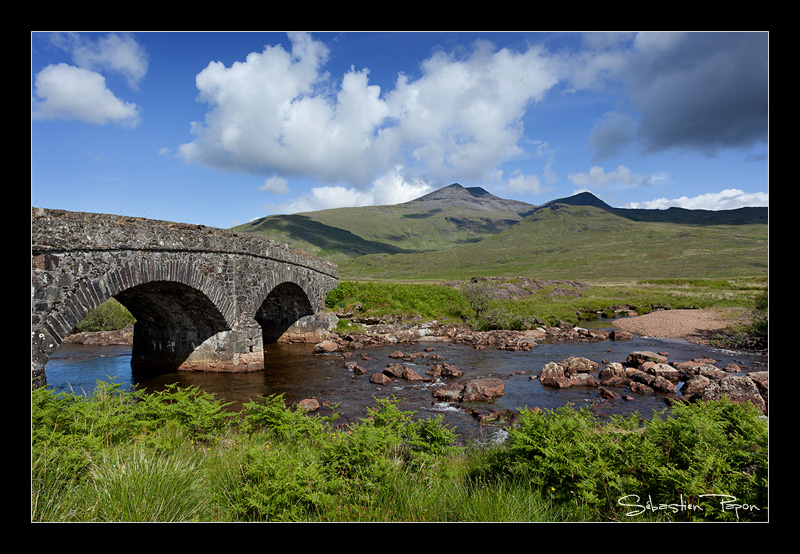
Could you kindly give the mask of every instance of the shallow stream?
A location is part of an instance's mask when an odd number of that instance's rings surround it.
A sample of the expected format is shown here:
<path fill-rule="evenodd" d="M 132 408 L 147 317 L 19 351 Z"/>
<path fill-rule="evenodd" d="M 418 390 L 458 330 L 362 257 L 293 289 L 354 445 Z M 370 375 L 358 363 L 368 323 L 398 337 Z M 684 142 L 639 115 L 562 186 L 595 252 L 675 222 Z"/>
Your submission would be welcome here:
<path fill-rule="evenodd" d="M 470 346 L 438 341 L 376 347 L 355 351 L 351 360 L 368 371 L 361 376 L 345 368 L 341 354 L 314 354 L 310 344 L 271 344 L 266 353 L 266 371 L 248 373 L 177 372 L 141 379 L 131 374 L 130 347 L 63 345 L 54 353 L 46 367 L 49 388 L 84 394 L 92 391 L 98 380 L 106 381 L 110 379 L 128 389 L 139 387 L 151 392 L 176 382 L 182 387 L 194 386 L 233 404 L 233 408 L 260 396 L 283 393 L 288 404 L 314 397 L 322 404 L 335 405 L 341 424 L 356 421 L 366 415 L 366 406 L 375 406 L 375 398 L 397 397 L 400 409 L 413 411 L 422 418 L 443 414 L 445 424 L 453 427 L 464 437 L 491 437 L 499 430 L 496 425 L 480 424 L 472 414 L 473 408 L 484 412 L 535 407 L 553 409 L 572 403 L 577 407 L 589 407 L 599 415 L 639 413 L 643 418 L 668 408 L 664 394 L 638 395 L 627 389 L 611 389 L 635 399 L 601 400 L 596 388 L 578 387 L 559 389 L 544 386 L 536 379 L 545 363 L 573 356 L 587 357 L 603 366 L 603 361 L 624 362 L 630 352 L 640 350 L 669 353 L 669 361 L 684 361 L 699 357 L 716 359 L 719 368 L 734 362 L 747 371 L 767 370 L 767 356 L 717 349 L 680 341 L 639 337 L 629 341 L 571 342 L 541 343 L 530 351 L 477 350 Z M 505 394 L 491 403 L 477 403 L 470 405 L 439 403 L 433 397 L 433 390 L 449 385 L 448 377 L 434 382 L 411 382 L 397 379 L 385 386 L 369 383 L 369 374 L 384 370 L 390 362 L 401 362 L 389 357 L 393 351 L 422 352 L 431 347 L 447 362 L 464 370 L 463 380 L 473 377 L 498 377 L 504 381 Z M 418 357 L 416 364 L 403 362 L 423 377 L 433 360 Z M 330 410 L 323 406 L 319 412 L 328 416 Z M 370 359 L 363 360 L 360 354 L 367 354 Z"/>

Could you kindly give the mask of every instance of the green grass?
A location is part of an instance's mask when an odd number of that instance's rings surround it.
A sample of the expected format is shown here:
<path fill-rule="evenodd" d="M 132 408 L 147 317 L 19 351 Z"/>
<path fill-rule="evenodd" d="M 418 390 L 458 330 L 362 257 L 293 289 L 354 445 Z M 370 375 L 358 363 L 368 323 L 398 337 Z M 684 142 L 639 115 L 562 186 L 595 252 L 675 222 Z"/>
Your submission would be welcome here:
<path fill-rule="evenodd" d="M 457 290 L 436 284 L 418 284 L 364 281 L 343 281 L 327 296 L 326 307 L 334 311 L 355 308 L 362 315 L 377 317 L 390 315 L 396 317 L 420 317 L 426 319 L 438 319 L 445 320 L 461 318 L 467 308 L 466 300 Z"/>
<path fill-rule="evenodd" d="M 487 314 L 493 314 L 497 320 L 496 325 L 506 328 L 519 328 L 537 323 L 554 324 L 560 321 L 577 323 L 583 319 L 589 319 L 610 307 L 626 306 L 638 313 L 646 313 L 657 307 L 672 309 L 707 308 L 730 309 L 734 315 L 752 309 L 760 297 L 766 293 L 767 281 L 763 278 L 745 279 L 652 279 L 639 281 L 595 283 L 584 288 L 566 284 L 558 285 L 562 289 L 575 291 L 575 296 L 555 294 L 552 286 L 530 291 L 532 295 L 510 300 L 490 299 Z M 343 311 L 355 307 L 360 317 L 402 316 L 447 322 L 465 322 L 477 326 L 476 316 L 467 299 L 458 288 L 434 283 L 421 284 L 384 281 L 343 281 L 329 294 L 326 305 L 332 311 Z M 510 278 L 505 282 L 518 283 L 518 279 Z M 504 281 L 493 281 L 495 288 Z"/>
<path fill-rule="evenodd" d="M 239 412 L 226 411 L 227 404 L 191 389 L 171 389 L 157 395 L 124 392 L 112 385 L 101 385 L 91 397 L 80 397 L 38 388 L 32 392 L 32 520 L 37 522 L 176 521 L 217 522 L 299 521 L 393 521 L 446 522 L 495 521 L 637 521 L 736 520 L 734 513 L 721 511 L 702 494 L 728 494 L 759 509 L 739 512 L 739 521 L 767 519 L 767 424 L 753 408 L 724 401 L 674 407 L 672 413 L 642 421 L 635 417 L 600 421 L 587 412 L 569 408 L 539 413 L 522 410 L 507 442 L 490 446 L 464 443 L 437 418 L 423 419 L 398 409 L 394 400 L 376 401 L 360 422 L 340 429 L 334 413 L 314 416 L 285 405 L 281 395 L 253 399 Z M 618 499 L 631 495 L 673 504 L 680 498 L 704 506 L 703 512 L 652 512 L 630 517 Z"/>
<path fill-rule="evenodd" d="M 759 295 L 766 291 L 766 280 L 756 278 L 737 280 L 681 280 L 675 279 L 664 282 L 650 280 L 625 283 L 597 283 L 582 291 L 580 297 L 552 298 L 544 290 L 531 297 L 504 303 L 507 309 L 516 311 L 549 314 L 571 320 L 569 313 L 582 313 L 602 311 L 611 306 L 629 306 L 638 313 L 647 313 L 654 308 L 681 309 L 726 308 L 751 308 Z"/>
<path fill-rule="evenodd" d="M 765 348 L 768 329 L 766 297 L 768 283 L 766 278 L 753 277 L 733 279 L 684 279 L 678 278 L 586 283 L 581 286 L 565 283 L 558 284 L 560 291 L 572 291 L 573 295 L 558 294 L 555 286 L 533 289 L 529 296 L 506 300 L 488 297 L 482 314 L 478 314 L 462 291 L 464 283 L 457 287 L 436 283 L 412 283 L 385 281 L 365 281 L 343 280 L 326 298 L 326 309 L 338 313 L 352 313 L 354 317 L 435 321 L 444 324 L 457 323 L 469 325 L 476 329 L 528 329 L 540 325 L 554 325 L 560 321 L 576 324 L 588 319 L 595 319 L 607 312 L 611 317 L 633 311 L 639 314 L 647 313 L 655 308 L 680 309 L 714 308 L 729 311 L 731 319 L 731 331 L 719 337 L 720 344 L 730 346 L 743 345 L 758 349 Z M 90 326 L 93 330 L 109 330 L 117 328 L 116 321 L 127 321 L 125 314 L 119 315 L 122 306 L 114 303 L 114 319 L 92 313 L 78 328 Z M 364 334 L 365 328 L 345 316 L 336 324 L 339 334 Z M 518 277 L 492 281 L 494 287 L 507 283 L 527 286 Z M 98 322 L 108 322 L 109 328 L 103 329 Z M 104 304 L 99 310 L 107 314 L 107 308 Z M 764 306 L 757 308 L 760 301 Z"/>

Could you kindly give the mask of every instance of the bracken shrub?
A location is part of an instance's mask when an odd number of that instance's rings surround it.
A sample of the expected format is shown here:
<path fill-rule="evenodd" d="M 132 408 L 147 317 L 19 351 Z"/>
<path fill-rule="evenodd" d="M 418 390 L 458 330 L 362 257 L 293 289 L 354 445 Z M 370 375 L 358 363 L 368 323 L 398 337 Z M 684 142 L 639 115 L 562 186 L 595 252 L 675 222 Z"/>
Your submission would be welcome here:
<path fill-rule="evenodd" d="M 413 421 L 413 412 L 400 411 L 394 398 L 377 400 L 377 408 L 367 408 L 368 416 L 354 424 L 335 429 L 328 425 L 329 418 L 314 416 L 287 406 L 281 394 L 261 398 L 246 404 L 242 413 L 245 418 L 239 429 L 248 433 L 250 443 L 238 460 L 240 475 L 228 477 L 227 493 L 235 518 L 252 521 L 304 521 L 330 518 L 349 506 L 370 507 L 376 496 L 382 494 L 398 475 L 413 472 L 417 475 L 438 456 L 445 455 L 456 438 L 455 433 L 441 424 L 441 418 Z"/>
<path fill-rule="evenodd" d="M 284 394 L 273 394 L 256 398 L 244 404 L 241 413 L 243 419 L 240 425 L 240 430 L 250 434 L 259 431 L 265 431 L 274 434 L 281 439 L 312 439 L 320 437 L 327 428 L 327 422 L 337 418 L 335 411 L 329 417 L 309 416 L 304 410 L 292 410 L 286 403 Z"/>
<path fill-rule="evenodd" d="M 423 465 L 433 456 L 446 454 L 453 446 L 457 435 L 441 423 L 442 418 L 438 417 L 413 421 L 413 412 L 399 410 L 396 398 L 376 399 L 377 407 L 367 407 L 367 416 L 356 425 L 350 426 L 345 433 L 338 435 L 339 439 L 331 441 L 323 454 L 326 466 L 338 476 L 358 481 L 367 487 L 376 486 L 389 474 L 398 468 L 407 468 Z"/>
<path fill-rule="evenodd" d="M 176 383 L 166 386 L 163 390 L 150 393 L 142 396 L 136 406 L 136 414 L 140 421 L 151 430 L 160 428 L 169 423 L 178 423 L 185 428 L 188 435 L 192 440 L 203 440 L 220 433 L 227 427 L 234 414 L 226 409 L 231 403 L 218 400 L 212 394 L 206 393 L 195 387 L 180 388 Z"/>
<path fill-rule="evenodd" d="M 741 518 L 766 519 L 768 504 L 768 424 L 751 404 L 740 404 L 725 400 L 676 405 L 671 418 L 662 419 L 655 418 L 649 422 L 643 437 L 657 454 L 656 463 L 650 466 L 645 474 L 648 485 L 646 492 L 654 499 L 672 504 L 684 501 L 703 508 L 694 513 L 697 519 L 737 519 Z M 733 508 L 746 503 L 751 508 L 737 511 Z"/>
<path fill-rule="evenodd" d="M 765 520 L 768 508 L 768 423 L 753 407 L 724 400 L 678 405 L 647 420 L 637 416 L 598 418 L 592 412 L 568 407 L 541 412 L 520 409 L 518 422 L 508 428 L 508 441 L 489 446 L 457 447 L 455 433 L 442 424 L 441 417 L 422 419 L 399 409 L 396 399 L 382 399 L 358 423 L 330 426 L 334 419 L 287 407 L 281 394 L 250 401 L 241 412 L 225 412 L 226 404 L 194 389 L 172 389 L 148 394 L 123 392 L 118 386 L 99 384 L 90 398 L 37 389 L 32 392 L 32 521 L 457 521 L 718 520 Z"/>
<path fill-rule="evenodd" d="M 338 485 L 321 463 L 316 451 L 307 444 L 274 442 L 266 440 L 252 440 L 249 447 L 239 458 L 240 482 L 226 488 L 235 518 L 244 521 L 304 521 L 316 519 L 319 514 L 327 512 L 336 503 Z"/>
<path fill-rule="evenodd" d="M 767 507 L 768 425 L 751 406 L 721 401 L 676 405 L 670 414 L 640 422 L 636 416 L 617 417 L 601 423 L 589 410 L 576 410 L 570 406 L 543 412 L 521 411 L 519 424 L 510 430 L 508 444 L 489 458 L 488 473 L 496 475 L 511 475 L 529 480 L 556 501 L 569 502 L 595 510 L 599 516 L 614 519 L 643 514 L 647 517 L 699 520 L 765 519 Z M 733 510 L 747 504 L 747 509 Z"/>
<path fill-rule="evenodd" d="M 31 434 L 33 459 L 41 461 L 42 473 L 34 472 L 34 478 L 48 479 L 52 477 L 54 468 L 58 468 L 62 479 L 80 481 L 89 465 L 92 456 L 103 449 L 129 440 L 138 433 L 141 427 L 135 413 L 140 394 L 124 392 L 118 384 L 100 382 L 89 398 L 51 390 L 43 387 L 32 390 L 31 417 Z"/>
<path fill-rule="evenodd" d="M 628 471 L 619 471 L 622 466 L 629 466 L 628 458 L 642 455 L 636 443 L 635 418 L 614 419 L 614 432 L 604 432 L 591 412 L 585 409 L 576 411 L 569 406 L 540 413 L 532 411 L 521 411 L 519 425 L 510 429 L 508 446 L 500 451 L 498 458 L 505 470 L 518 477 L 524 477 L 559 502 L 575 500 L 579 505 L 588 505 L 601 511 L 610 508 L 614 497 L 637 485 L 635 475 Z"/>

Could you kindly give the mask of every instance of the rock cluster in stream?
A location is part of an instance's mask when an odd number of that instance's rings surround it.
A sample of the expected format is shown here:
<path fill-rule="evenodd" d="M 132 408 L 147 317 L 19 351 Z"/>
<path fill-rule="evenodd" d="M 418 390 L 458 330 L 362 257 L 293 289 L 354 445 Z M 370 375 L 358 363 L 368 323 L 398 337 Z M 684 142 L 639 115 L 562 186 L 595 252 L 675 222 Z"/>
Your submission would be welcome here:
<path fill-rule="evenodd" d="M 682 401 L 707 401 L 726 397 L 735 402 L 751 402 L 763 415 L 768 413 L 768 371 L 746 371 L 734 364 L 719 368 L 715 360 L 706 358 L 683 361 L 669 361 L 666 352 L 633 351 L 623 363 L 604 360 L 600 363 L 582 357 L 569 357 L 558 362 L 548 362 L 533 379 L 539 379 L 543 386 L 561 388 L 580 386 L 596 388 L 599 397 L 605 400 L 634 400 L 629 393 L 661 395 L 667 404 Z M 320 353 L 342 353 L 347 367 L 357 374 L 366 373 L 357 363 L 350 359 L 353 350 L 389 344 L 407 344 L 441 341 L 472 345 L 476 349 L 488 348 L 529 351 L 541 340 L 588 341 L 614 340 L 618 341 L 632 339 L 632 334 L 623 331 L 589 330 L 567 324 L 557 326 L 524 331 L 494 331 L 478 332 L 456 326 L 434 327 L 395 328 L 390 332 L 356 335 L 330 336 L 315 346 L 314 351 Z M 488 402 L 504 393 L 502 380 L 495 378 L 474 379 L 464 384 L 455 380 L 462 375 L 459 368 L 446 363 L 430 349 L 423 353 L 405 353 L 399 350 L 391 355 L 398 361 L 390 362 L 386 369 L 369 377 L 370 381 L 377 384 L 387 384 L 396 379 L 433 381 L 443 376 L 454 378 L 452 385 L 433 390 L 435 400 L 455 402 Z M 419 356 L 426 357 L 431 368 L 424 376 L 405 366 L 399 361 L 416 361 Z"/>
<path fill-rule="evenodd" d="M 630 353 L 624 363 L 604 361 L 604 366 L 601 370 L 598 363 L 581 357 L 571 357 L 559 362 L 549 362 L 543 368 L 539 377 L 542 385 L 559 388 L 578 386 L 597 387 L 600 398 L 633 400 L 631 396 L 617 392 L 616 388 L 624 388 L 638 394 L 664 394 L 665 402 L 718 400 L 724 396 L 735 402 L 750 402 L 763 414 L 767 414 L 768 398 L 768 371 L 756 371 L 741 375 L 742 368 L 735 364 L 730 364 L 722 368 L 717 367 L 715 359 L 701 358 L 678 362 L 668 362 L 666 353 L 656 353 L 648 351 L 635 351 Z"/>

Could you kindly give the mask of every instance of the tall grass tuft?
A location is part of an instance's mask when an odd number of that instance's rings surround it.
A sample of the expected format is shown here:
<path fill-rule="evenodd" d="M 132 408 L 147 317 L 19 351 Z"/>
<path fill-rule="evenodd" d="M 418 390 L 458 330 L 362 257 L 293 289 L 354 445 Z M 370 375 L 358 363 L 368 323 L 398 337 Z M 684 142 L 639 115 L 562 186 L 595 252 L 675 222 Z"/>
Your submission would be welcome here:
<path fill-rule="evenodd" d="M 129 448 L 124 447 L 105 452 L 93 466 L 90 472 L 91 477 L 86 493 L 93 496 L 92 520 L 104 522 L 166 522 L 203 521 L 214 517 L 209 493 L 209 482 L 201 465 L 193 456 L 180 453 L 155 453 L 135 445 Z"/>

